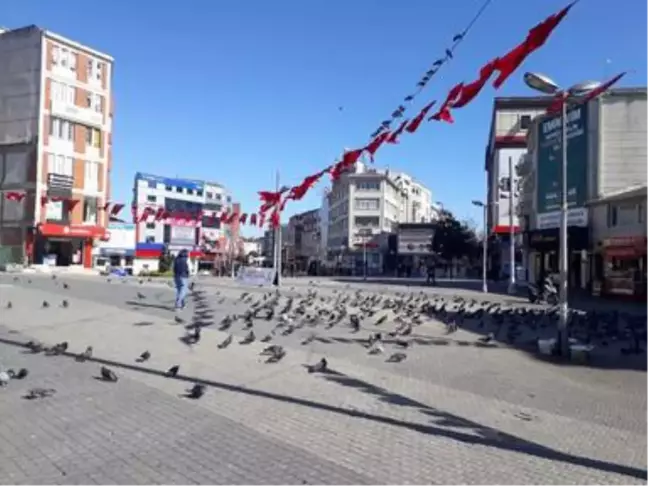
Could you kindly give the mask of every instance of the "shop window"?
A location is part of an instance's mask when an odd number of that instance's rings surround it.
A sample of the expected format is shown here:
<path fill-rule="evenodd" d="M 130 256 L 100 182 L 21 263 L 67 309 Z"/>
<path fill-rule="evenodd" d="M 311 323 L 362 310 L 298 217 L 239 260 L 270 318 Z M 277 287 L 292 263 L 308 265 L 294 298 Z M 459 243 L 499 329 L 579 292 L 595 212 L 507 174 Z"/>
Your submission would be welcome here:
<path fill-rule="evenodd" d="M 608 207 L 607 217 L 608 221 L 608 227 L 618 227 L 631 226 L 643 222 L 643 209 L 641 208 L 641 204 L 629 203 L 623 204 L 609 204 Z"/>

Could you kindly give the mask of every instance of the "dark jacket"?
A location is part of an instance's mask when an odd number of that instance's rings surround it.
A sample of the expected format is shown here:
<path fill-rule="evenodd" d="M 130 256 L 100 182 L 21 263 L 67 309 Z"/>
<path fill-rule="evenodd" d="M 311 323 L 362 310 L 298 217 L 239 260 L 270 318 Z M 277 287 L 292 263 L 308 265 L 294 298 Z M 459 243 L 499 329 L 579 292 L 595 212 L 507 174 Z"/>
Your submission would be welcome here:
<path fill-rule="evenodd" d="M 173 266 L 173 272 L 175 278 L 189 278 L 189 272 L 188 255 L 186 252 L 182 252 L 177 255 L 174 261 Z"/>

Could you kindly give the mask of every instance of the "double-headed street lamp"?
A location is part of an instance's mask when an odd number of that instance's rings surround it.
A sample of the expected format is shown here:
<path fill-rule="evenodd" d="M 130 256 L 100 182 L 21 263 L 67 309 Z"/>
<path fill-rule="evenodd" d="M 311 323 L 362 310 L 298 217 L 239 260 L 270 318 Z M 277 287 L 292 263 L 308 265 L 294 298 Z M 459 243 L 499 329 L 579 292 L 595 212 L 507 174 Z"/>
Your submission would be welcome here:
<path fill-rule="evenodd" d="M 584 97 L 601 86 L 601 82 L 593 81 L 588 81 L 577 84 L 567 89 L 561 89 L 553 80 L 542 74 L 527 72 L 524 76 L 524 82 L 531 88 L 542 93 L 562 97 L 561 109 L 562 145 L 561 190 L 559 266 L 560 294 L 559 299 L 560 313 L 559 318 L 557 343 L 560 354 L 565 357 L 569 355 L 569 347 L 567 327 L 568 316 L 568 198 L 567 145 L 568 141 L 567 132 L 567 105 L 569 101 L 579 102 L 579 98 Z"/>

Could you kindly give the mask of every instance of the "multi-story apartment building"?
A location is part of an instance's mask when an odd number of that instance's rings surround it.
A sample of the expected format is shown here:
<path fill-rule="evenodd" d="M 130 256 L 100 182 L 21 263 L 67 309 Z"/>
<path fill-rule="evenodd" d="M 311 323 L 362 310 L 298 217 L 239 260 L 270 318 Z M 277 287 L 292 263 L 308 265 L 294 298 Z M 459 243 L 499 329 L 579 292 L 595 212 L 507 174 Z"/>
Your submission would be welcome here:
<path fill-rule="evenodd" d="M 205 182 L 204 187 L 204 195 L 203 218 L 200 230 L 199 240 L 204 252 L 211 254 L 212 256 L 221 255 L 225 252 L 231 251 L 229 244 L 230 240 L 228 230 L 228 225 L 222 225 L 219 217 L 214 217 L 220 214 L 224 211 L 232 211 L 232 201 L 231 196 L 225 187 L 218 183 L 214 182 Z"/>
<path fill-rule="evenodd" d="M 11 155 L 3 158 L 1 191 L 19 191 L 27 195 L 20 201 L 2 201 L 0 244 L 20 248 L 25 261 L 36 264 L 55 262 L 59 265 L 92 265 L 92 248 L 98 239 L 105 238 L 109 215 L 101 209 L 110 199 L 110 179 L 112 160 L 113 97 L 112 92 L 113 60 L 110 56 L 67 38 L 35 26 L 10 30 L 0 28 L 0 148 Z"/>
<path fill-rule="evenodd" d="M 591 288 L 604 293 L 631 292 L 645 295 L 646 270 L 645 215 L 646 188 L 647 124 L 646 88 L 621 88 L 612 90 L 588 103 L 572 107 L 567 114 L 568 208 L 569 282 L 572 287 Z M 521 189 L 519 212 L 522 217 L 525 231 L 525 254 L 531 280 L 558 269 L 561 183 L 560 170 L 562 159 L 562 130 L 561 117 L 543 115 L 534 120 L 528 139 L 528 152 L 519 169 L 524 180 Z"/>
<path fill-rule="evenodd" d="M 136 216 L 136 258 L 156 260 L 167 249 L 172 255 L 183 249 L 189 250 L 191 257 L 197 260 L 213 261 L 231 254 L 235 249 L 232 243 L 239 240 L 239 221 L 224 225 L 220 221 L 221 212 L 233 213 L 241 210 L 239 205 L 232 203 L 231 197 L 225 188 L 217 183 L 191 179 L 172 178 L 142 173 L 136 173 L 133 191 L 133 206 Z M 156 219 L 154 212 L 160 208 L 167 211 L 166 217 Z M 141 215 L 147 208 L 154 209 L 145 220 L 139 221 Z M 149 262 L 149 270 L 155 270 L 156 262 Z"/>
<path fill-rule="evenodd" d="M 354 170 L 346 172 L 333 184 L 328 196 L 328 211 L 329 221 L 327 239 L 328 263 L 361 271 L 365 256 L 363 248 L 367 244 L 367 265 L 370 272 L 379 271 L 382 267 L 382 257 L 387 245 L 386 234 L 394 231 L 398 223 L 428 222 L 432 220 L 431 203 L 431 192 L 406 174 L 370 168 L 359 162 Z"/>
<path fill-rule="evenodd" d="M 321 243 L 320 216 L 320 209 L 318 208 L 293 215 L 289 218 L 287 231 L 289 240 L 289 245 L 292 250 L 292 263 L 297 271 L 309 271 L 309 266 L 319 259 Z"/>
<path fill-rule="evenodd" d="M 510 210 L 516 207 L 516 196 L 520 182 L 516 170 L 527 150 L 527 133 L 534 118 L 545 112 L 551 101 L 551 97 L 496 97 L 493 106 L 489 138 L 486 150 L 485 169 L 487 176 L 487 190 L 488 216 L 486 233 L 492 237 L 489 259 L 489 268 L 494 277 L 508 275 L 512 266 L 510 260 L 510 243 L 511 225 L 514 233 L 519 233 L 519 224 L 516 212 Z M 521 255 L 517 255 L 516 259 L 521 260 Z"/>
<path fill-rule="evenodd" d="M 427 223 L 431 222 L 433 218 L 432 207 L 432 193 L 429 189 L 415 180 L 408 174 L 400 172 L 401 173 L 389 173 L 389 177 L 395 182 L 400 189 L 401 195 L 399 223 Z"/>

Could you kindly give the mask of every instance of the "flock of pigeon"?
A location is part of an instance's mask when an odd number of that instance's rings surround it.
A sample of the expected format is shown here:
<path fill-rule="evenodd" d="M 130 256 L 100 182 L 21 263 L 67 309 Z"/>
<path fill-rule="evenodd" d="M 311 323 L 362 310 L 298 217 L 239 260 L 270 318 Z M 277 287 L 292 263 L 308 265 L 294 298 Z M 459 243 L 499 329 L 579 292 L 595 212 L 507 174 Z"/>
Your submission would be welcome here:
<path fill-rule="evenodd" d="M 299 294 L 291 288 L 288 296 L 282 296 L 280 290 L 263 292 L 243 292 L 235 301 L 238 307 L 245 307 L 242 313 L 226 315 L 218 325 L 218 329 L 229 334 L 216 348 L 223 350 L 235 342 L 233 327 L 239 322 L 245 335 L 237 343 L 244 345 L 258 341 L 267 344 L 260 353 L 267 363 L 277 363 L 287 355 L 286 347 L 275 343 L 301 329 L 311 329 L 309 335 L 300 344 L 307 345 L 318 339 L 317 329 L 330 330 L 337 326 L 346 328 L 352 335 L 366 331 L 360 341 L 369 355 L 382 355 L 390 348 L 386 362 L 399 363 L 407 359 L 407 350 L 421 341 L 421 335 L 414 335 L 414 329 L 432 319 L 443 324 L 448 336 L 463 327 L 485 333 L 473 342 L 474 346 L 490 347 L 497 341 L 504 341 L 509 344 L 534 344 L 543 330 L 555 329 L 558 318 L 558 309 L 535 306 L 507 306 L 501 303 L 422 292 L 396 292 L 391 296 L 346 288 L 342 290 L 333 289 L 331 294 L 321 293 L 313 283 L 305 294 Z M 618 349 L 623 355 L 643 353 L 641 344 L 646 342 L 646 317 L 618 312 L 583 312 L 571 311 L 569 323 L 570 338 L 575 342 L 606 347 L 612 342 L 627 342 L 628 346 Z M 74 356 L 79 362 L 92 359 L 93 348 L 89 345 L 82 354 L 68 353 L 68 342 L 62 342 L 49 347 L 37 341 L 30 341 L 24 345 L 34 353 Z M 213 323 L 186 324 L 186 334 L 180 338 L 189 347 L 201 343 L 201 329 Z M 0 372 L 0 386 L 5 386 L 13 379 L 24 379 L 28 374 L 28 369 L 10 370 Z M 56 390 L 36 388 L 29 390 L 24 399 L 44 398 L 53 395 Z M 206 385 L 196 382 L 186 393 L 187 398 L 199 399 L 206 393 Z M 308 373 L 320 373 L 329 371 L 328 361 L 324 356 L 317 363 L 306 366 Z M 118 382 L 118 375 L 112 370 L 102 365 L 98 378 L 107 382 Z M 256 321 L 265 321 L 272 329 L 258 338 Z M 180 365 L 175 364 L 165 372 L 165 376 L 173 378 L 178 376 Z M 147 349 L 134 361 L 141 363 L 148 361 L 152 354 Z M 214 303 L 221 305 L 228 299 L 218 291 L 214 297 Z M 525 342 L 519 340 L 525 331 L 535 337 Z M 182 325 L 185 321 L 176 314 L 175 321 Z M 138 300 L 147 299 L 145 294 L 137 292 Z M 69 308 L 69 301 L 63 300 L 60 307 Z M 436 344 L 449 344 L 441 339 L 437 339 Z M 45 300 L 41 307 L 47 308 L 51 305 Z M 12 309 L 12 303 L 8 301 L 7 309 Z M 62 283 L 63 288 L 68 289 L 68 283 Z M 190 290 L 195 295 L 193 283 Z"/>

